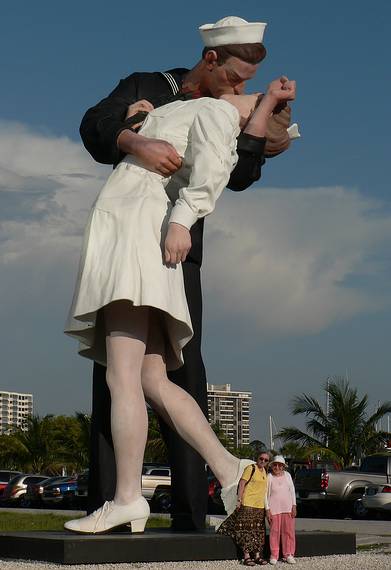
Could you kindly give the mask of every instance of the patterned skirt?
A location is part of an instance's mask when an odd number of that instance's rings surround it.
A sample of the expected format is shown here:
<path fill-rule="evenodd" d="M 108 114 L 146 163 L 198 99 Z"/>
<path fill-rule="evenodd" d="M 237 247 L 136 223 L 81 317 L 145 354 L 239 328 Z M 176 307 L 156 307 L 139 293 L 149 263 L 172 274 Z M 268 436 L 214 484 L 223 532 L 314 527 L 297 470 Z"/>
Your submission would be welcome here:
<path fill-rule="evenodd" d="M 265 541 L 265 509 L 243 506 L 241 506 L 237 509 L 218 527 L 217 533 L 230 536 L 238 547 L 243 551 L 248 552 L 252 555 L 259 553 L 262 558 Z"/>

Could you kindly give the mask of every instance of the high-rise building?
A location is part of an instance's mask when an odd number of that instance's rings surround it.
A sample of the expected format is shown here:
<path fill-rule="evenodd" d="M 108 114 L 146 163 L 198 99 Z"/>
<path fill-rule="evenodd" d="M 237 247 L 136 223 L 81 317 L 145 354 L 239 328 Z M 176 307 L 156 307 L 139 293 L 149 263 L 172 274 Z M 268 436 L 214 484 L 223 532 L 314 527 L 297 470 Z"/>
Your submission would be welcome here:
<path fill-rule="evenodd" d="M 231 390 L 231 384 L 215 385 L 208 384 L 208 404 L 209 422 L 212 424 L 217 423 L 224 432 L 233 445 L 237 447 L 243 445 L 249 444 L 250 440 L 250 413 L 249 409 L 252 396 L 252 392 L 246 391 L 235 391 Z"/>
<path fill-rule="evenodd" d="M 33 395 L 31 394 L 10 392 L 0 391 L 0 433 L 4 433 L 15 428 L 22 428 L 25 420 L 28 416 L 33 414 Z"/>

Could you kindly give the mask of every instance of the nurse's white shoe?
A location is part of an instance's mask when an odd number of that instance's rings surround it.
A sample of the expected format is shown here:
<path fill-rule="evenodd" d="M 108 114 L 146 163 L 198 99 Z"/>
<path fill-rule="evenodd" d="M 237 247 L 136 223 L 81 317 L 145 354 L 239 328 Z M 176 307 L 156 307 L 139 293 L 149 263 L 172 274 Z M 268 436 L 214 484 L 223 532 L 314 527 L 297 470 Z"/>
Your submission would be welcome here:
<path fill-rule="evenodd" d="M 227 487 L 223 487 L 221 491 L 221 498 L 228 516 L 233 513 L 236 507 L 237 499 L 237 486 L 245 468 L 249 465 L 254 464 L 254 461 L 245 459 L 240 460 L 236 477 L 233 483 Z"/>
<path fill-rule="evenodd" d="M 141 496 L 130 504 L 126 505 L 118 505 L 111 501 L 106 501 L 104 505 L 89 515 L 81 518 L 68 521 L 64 524 L 64 528 L 73 532 L 89 534 L 101 534 L 109 532 L 115 528 L 126 524 L 130 524 L 132 533 L 143 532 L 150 513 L 150 509 L 148 503 L 145 498 Z"/>

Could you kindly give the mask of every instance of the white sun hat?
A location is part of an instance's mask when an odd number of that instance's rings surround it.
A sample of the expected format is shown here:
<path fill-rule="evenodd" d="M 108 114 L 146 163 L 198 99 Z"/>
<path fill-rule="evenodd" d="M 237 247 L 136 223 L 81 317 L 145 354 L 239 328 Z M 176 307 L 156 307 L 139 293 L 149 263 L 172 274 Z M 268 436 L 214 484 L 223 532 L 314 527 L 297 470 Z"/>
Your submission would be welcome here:
<path fill-rule="evenodd" d="M 206 47 L 214 47 L 232 44 L 262 43 L 265 28 L 267 24 L 262 22 L 249 22 L 239 17 L 233 16 L 229 16 L 219 20 L 213 24 L 205 24 L 199 27 L 199 29 L 203 42 Z"/>
<path fill-rule="evenodd" d="M 274 463 L 279 463 L 284 465 L 285 467 L 286 465 L 286 463 L 284 457 L 281 455 L 276 455 L 272 460 L 270 463 L 272 465 Z"/>

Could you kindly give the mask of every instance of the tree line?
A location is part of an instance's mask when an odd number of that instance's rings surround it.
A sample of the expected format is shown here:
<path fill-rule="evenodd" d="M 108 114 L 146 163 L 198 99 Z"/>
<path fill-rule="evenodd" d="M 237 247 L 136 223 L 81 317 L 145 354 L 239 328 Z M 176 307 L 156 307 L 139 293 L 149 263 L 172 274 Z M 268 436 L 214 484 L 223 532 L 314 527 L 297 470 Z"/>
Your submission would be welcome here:
<path fill-rule="evenodd" d="M 383 452 L 391 448 L 391 434 L 386 430 L 381 429 L 381 420 L 391 412 L 391 401 L 379 402 L 371 414 L 368 395 L 359 396 L 357 389 L 352 387 L 344 378 L 338 377 L 324 384 L 323 388 L 328 400 L 328 406 L 323 406 L 314 396 L 304 393 L 294 398 L 291 404 L 291 413 L 295 416 L 301 415 L 305 417 L 305 423 L 306 431 L 291 426 L 283 428 L 278 435 L 284 443 L 282 451 L 294 454 L 303 458 L 333 461 L 343 469 L 353 464 L 359 465 L 363 456 Z"/>
<path fill-rule="evenodd" d="M 28 417 L 21 428 L 9 428 L 6 433 L 0 435 L 0 468 L 31 473 L 41 473 L 50 475 L 79 473 L 88 468 L 90 443 L 91 417 L 87 414 L 78 412 L 72 416 L 58 415 L 48 415 L 41 417 L 36 415 Z M 149 426 L 147 443 L 144 458 L 144 462 L 169 463 L 168 452 L 160 431 L 158 419 L 149 409 Z M 232 447 L 219 425 L 213 425 L 213 429 L 223 445 L 240 457 L 253 456 L 254 450 L 250 445 L 237 448 Z"/>
<path fill-rule="evenodd" d="M 363 456 L 384 451 L 387 447 L 391 447 L 391 434 L 379 428 L 382 418 L 391 412 L 391 401 L 379 403 L 373 413 L 369 413 L 369 405 L 368 394 L 360 397 L 356 389 L 343 379 L 337 378 L 325 385 L 324 389 L 328 396 L 329 405 L 327 410 L 313 395 L 302 394 L 294 398 L 291 404 L 291 411 L 294 416 L 305 415 L 306 432 L 296 427 L 284 427 L 277 435 L 284 445 L 279 449 L 270 451 L 281 453 L 294 459 L 311 460 L 332 460 L 343 468 L 354 463 L 358 464 Z M 64 471 L 68 474 L 79 473 L 88 467 L 89 457 L 91 417 L 87 414 L 78 412 L 71 416 L 60 415 L 32 416 L 28 417 L 23 428 L 9 429 L 7 433 L 0 435 L 0 468 L 33 473 L 60 474 Z M 148 462 L 169 463 L 168 453 L 160 431 L 158 419 L 149 408 L 149 428 L 144 460 Z M 233 446 L 219 425 L 215 424 L 212 428 L 223 445 L 238 457 L 254 457 L 256 453 L 267 448 L 262 441 L 257 440 L 238 448 Z"/>

